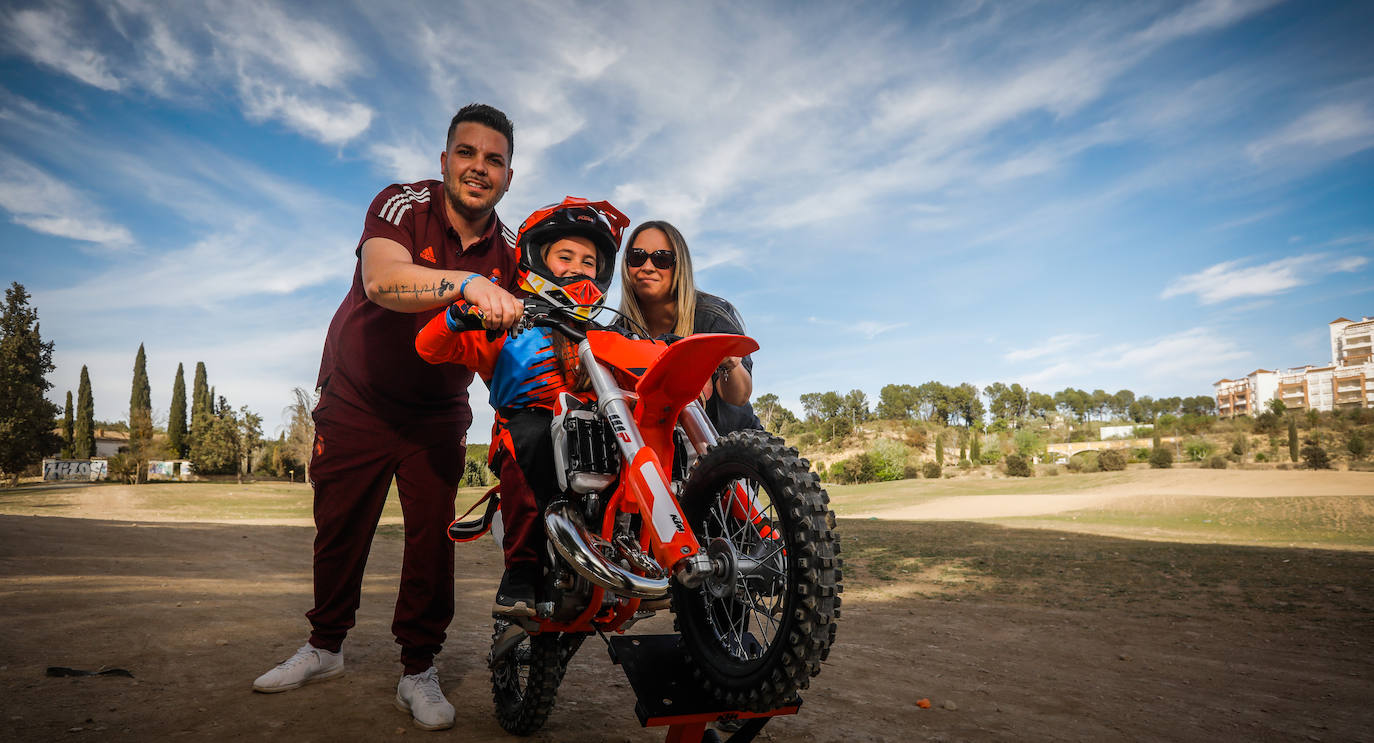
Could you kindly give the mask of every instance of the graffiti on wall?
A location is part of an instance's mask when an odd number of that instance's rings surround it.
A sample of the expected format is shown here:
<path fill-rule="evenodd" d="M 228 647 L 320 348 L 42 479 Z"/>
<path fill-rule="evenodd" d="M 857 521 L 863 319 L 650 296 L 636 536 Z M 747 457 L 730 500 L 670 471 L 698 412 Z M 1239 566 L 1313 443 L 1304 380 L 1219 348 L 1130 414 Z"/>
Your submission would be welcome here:
<path fill-rule="evenodd" d="M 108 463 L 105 459 L 78 460 L 56 459 L 45 459 L 43 463 L 44 481 L 72 480 L 79 481 L 92 481 L 103 480 L 108 477 Z"/>
<path fill-rule="evenodd" d="M 151 481 L 156 480 L 193 480 L 193 468 L 191 462 L 184 460 L 154 460 L 148 462 L 147 479 Z"/>

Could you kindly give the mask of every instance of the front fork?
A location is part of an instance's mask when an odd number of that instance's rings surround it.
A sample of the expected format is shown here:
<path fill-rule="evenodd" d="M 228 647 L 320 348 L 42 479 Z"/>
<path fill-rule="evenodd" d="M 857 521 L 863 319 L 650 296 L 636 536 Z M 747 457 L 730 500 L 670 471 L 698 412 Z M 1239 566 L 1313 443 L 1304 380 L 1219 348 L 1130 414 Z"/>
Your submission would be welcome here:
<path fill-rule="evenodd" d="M 632 414 L 625 393 L 592 352 L 589 341 L 583 340 L 578 347 L 579 358 L 597 395 L 600 411 L 610 424 L 624 462 L 628 463 L 627 473 L 630 490 L 650 528 L 650 545 L 659 564 L 669 567 L 677 581 L 689 587 L 699 585 L 711 568 L 710 560 L 703 552 L 691 530 L 687 528 L 685 517 L 668 487 L 670 481 L 656 452 L 646 444 Z"/>

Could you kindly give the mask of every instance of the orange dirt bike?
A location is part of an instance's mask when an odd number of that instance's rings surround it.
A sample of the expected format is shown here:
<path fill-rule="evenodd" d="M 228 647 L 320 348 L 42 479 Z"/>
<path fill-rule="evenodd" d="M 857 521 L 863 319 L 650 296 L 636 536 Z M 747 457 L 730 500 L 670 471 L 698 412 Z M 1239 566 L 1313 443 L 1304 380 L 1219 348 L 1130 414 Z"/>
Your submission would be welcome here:
<path fill-rule="evenodd" d="M 621 631 L 662 609 L 671 609 L 694 680 L 730 709 L 766 712 L 787 702 L 817 674 L 834 641 L 841 602 L 841 557 L 828 497 L 808 463 L 780 438 L 759 430 L 738 431 L 718 438 L 697 398 L 727 356 L 743 356 L 758 349 L 756 341 L 741 335 L 700 334 L 667 343 L 631 338 L 594 323 L 582 323 L 566 310 L 532 298 L 516 331 L 545 326 L 576 343 L 579 360 L 590 376 L 595 399 L 585 403 L 565 393 L 557 401 L 552 424 L 555 467 L 561 492 L 543 510 L 548 550 L 534 617 L 497 621 L 489 660 L 497 718 L 507 732 L 525 736 L 541 728 L 550 713 L 567 664 L 586 636 Z M 483 518 L 452 523 L 449 535 L 462 542 L 480 536 L 495 517 L 490 506 Z"/>

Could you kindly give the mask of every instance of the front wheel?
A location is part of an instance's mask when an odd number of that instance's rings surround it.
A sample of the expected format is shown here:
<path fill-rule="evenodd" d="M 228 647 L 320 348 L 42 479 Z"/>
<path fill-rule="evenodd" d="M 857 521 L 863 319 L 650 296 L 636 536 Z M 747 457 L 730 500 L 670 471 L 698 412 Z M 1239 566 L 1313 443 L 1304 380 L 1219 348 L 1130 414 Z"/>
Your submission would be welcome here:
<path fill-rule="evenodd" d="M 501 727 L 513 735 L 526 736 L 538 731 L 545 723 L 555 704 L 557 691 L 569 661 L 586 635 L 546 632 L 535 635 L 525 635 L 516 645 L 505 652 L 492 667 L 491 677 L 496 716 Z M 495 626 L 494 641 L 499 640 L 510 624 L 500 620 Z"/>
<path fill-rule="evenodd" d="M 681 504 L 696 537 L 720 567 L 703 585 L 690 589 L 674 583 L 674 611 L 695 675 L 720 701 L 736 709 L 764 712 L 786 703 L 817 674 L 834 641 L 840 611 L 841 561 L 827 495 L 805 461 L 781 439 L 762 431 L 738 431 L 723 437 L 700 458 L 684 486 Z M 747 511 L 740 508 L 741 493 L 754 503 Z"/>

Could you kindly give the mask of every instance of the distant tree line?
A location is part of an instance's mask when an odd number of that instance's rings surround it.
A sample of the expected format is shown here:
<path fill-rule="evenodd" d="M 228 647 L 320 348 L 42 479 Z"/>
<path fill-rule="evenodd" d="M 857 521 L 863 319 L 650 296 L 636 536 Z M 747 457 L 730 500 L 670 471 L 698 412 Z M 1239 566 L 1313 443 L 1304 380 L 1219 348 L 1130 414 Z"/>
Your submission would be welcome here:
<path fill-rule="evenodd" d="M 801 394 L 802 418 L 783 406 L 775 394 L 762 394 L 754 403 L 755 412 L 769 431 L 815 432 L 821 441 L 830 441 L 847 435 L 869 420 L 927 422 L 989 432 L 1018 429 L 1031 422 L 1048 422 L 1057 414 L 1076 422 L 1119 420 L 1145 425 L 1157 423 L 1164 416 L 1172 416 L 1166 424 L 1186 416 L 1213 416 L 1217 410 L 1212 396 L 1154 398 L 1123 389 L 1112 394 L 1100 389 L 1091 392 L 1070 387 L 1051 394 L 1026 389 L 1021 384 L 996 382 L 984 388 L 965 382 L 954 386 L 931 380 L 921 385 L 889 384 L 881 388 L 876 407 L 862 390 L 813 392 Z"/>
<path fill-rule="evenodd" d="M 204 362 L 197 362 L 189 406 L 183 365 L 179 362 L 172 388 L 165 435 L 161 437 L 154 417 L 145 348 L 141 343 L 134 358 L 127 421 L 96 421 L 89 368 L 82 366 L 77 393 L 67 390 L 62 408 L 45 399 L 52 385 L 45 376 L 56 369 L 52 361 L 53 343 L 42 341 L 37 310 L 29 305 L 30 295 L 17 281 L 5 292 L 5 304 L 0 315 L 0 475 L 8 485 L 16 484 L 21 474 L 37 465 L 42 458 L 55 455 L 65 458 L 86 459 L 96 456 L 97 430 L 127 431 L 127 443 L 109 459 L 110 476 L 132 482 L 146 481 L 148 462 L 157 459 L 188 459 L 198 474 L 249 474 L 261 471 L 283 477 L 298 470 L 304 480 L 314 440 L 312 394 L 302 389 L 292 390 L 295 401 L 284 410 L 288 425 L 276 440 L 263 441 L 262 417 L 245 406 L 235 409 L 209 385 Z"/>

